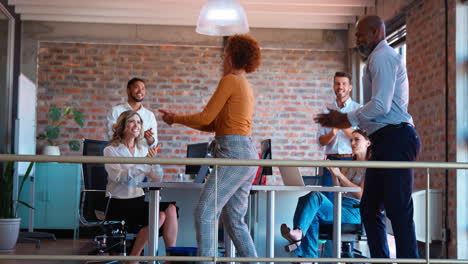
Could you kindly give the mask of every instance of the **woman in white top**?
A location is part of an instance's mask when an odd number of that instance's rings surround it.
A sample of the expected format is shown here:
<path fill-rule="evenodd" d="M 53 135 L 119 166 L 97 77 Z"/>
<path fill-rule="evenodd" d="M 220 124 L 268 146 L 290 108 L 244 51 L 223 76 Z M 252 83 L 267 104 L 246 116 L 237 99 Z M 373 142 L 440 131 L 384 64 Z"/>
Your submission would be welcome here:
<path fill-rule="evenodd" d="M 148 240 L 148 203 L 144 201 L 144 191 L 136 185 L 143 181 L 146 176 L 153 181 L 161 181 L 163 176 L 162 168 L 158 165 L 134 164 L 105 164 L 105 168 L 108 174 L 107 192 L 111 199 L 109 208 L 107 218 L 111 220 L 124 220 L 129 226 L 139 228 L 130 256 L 139 256 Z M 104 156 L 119 157 L 156 157 L 159 146 L 149 148 L 145 147 L 141 144 L 143 136 L 142 124 L 142 120 L 138 113 L 132 110 L 129 110 L 122 113 L 113 127 L 113 134 L 109 145 L 104 150 Z M 166 247 L 175 247 L 178 229 L 177 218 L 177 209 L 174 203 L 161 203 L 159 217 L 160 234 L 162 234 Z"/>

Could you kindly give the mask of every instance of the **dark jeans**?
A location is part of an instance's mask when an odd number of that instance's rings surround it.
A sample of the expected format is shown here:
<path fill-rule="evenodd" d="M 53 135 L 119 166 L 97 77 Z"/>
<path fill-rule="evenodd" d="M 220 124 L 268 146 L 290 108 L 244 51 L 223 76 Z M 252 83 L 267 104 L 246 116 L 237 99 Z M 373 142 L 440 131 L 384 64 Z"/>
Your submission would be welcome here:
<path fill-rule="evenodd" d="M 324 166 L 323 171 L 322 186 L 333 186 L 331 175 L 330 171 L 326 168 Z M 331 192 L 322 192 L 330 201 L 334 201 L 334 194 Z M 331 157 L 327 155 L 327 159 L 332 160 L 350 160 L 353 158 L 351 157 L 343 158 Z"/>
<path fill-rule="evenodd" d="M 370 251 L 373 258 L 389 258 L 389 251 L 386 236 L 386 230 L 383 210 L 385 210 L 387 216 L 391 221 L 396 243 L 397 258 L 419 258 L 418 254 L 413 217 L 413 207 L 412 192 L 414 177 L 413 169 L 392 169 L 368 168 L 366 171 L 365 184 L 360 206 L 361 217 L 367 233 Z M 398 125 L 393 125 L 387 126 L 377 131 L 370 136 L 372 144 L 371 148 L 372 152 L 372 156 L 371 160 L 378 161 L 415 161 L 420 151 L 421 146 L 420 139 L 415 129 L 409 124 L 403 123 Z"/>

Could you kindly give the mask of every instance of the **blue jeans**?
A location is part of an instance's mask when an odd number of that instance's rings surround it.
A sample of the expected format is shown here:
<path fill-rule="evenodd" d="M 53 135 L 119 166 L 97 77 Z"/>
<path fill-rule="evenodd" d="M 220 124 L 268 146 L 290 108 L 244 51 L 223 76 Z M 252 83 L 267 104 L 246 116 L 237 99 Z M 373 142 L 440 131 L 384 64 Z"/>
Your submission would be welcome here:
<path fill-rule="evenodd" d="M 414 178 L 413 169 L 391 169 L 369 168 L 366 171 L 364 188 L 360 208 L 361 216 L 366 230 L 370 252 L 373 258 L 389 258 L 389 254 L 383 210 L 385 210 L 387 216 L 391 221 L 396 243 L 397 258 L 419 258 L 418 254 L 413 217 L 413 208 L 412 191 Z M 419 137 L 415 129 L 411 126 L 407 124 L 399 124 L 385 127 L 370 135 L 371 143 L 372 156 L 371 160 L 380 161 L 414 161 L 419 153 L 421 146 Z"/>
<path fill-rule="evenodd" d="M 318 250 L 319 223 L 331 223 L 333 220 L 333 203 L 323 194 L 319 192 L 310 192 L 310 193 L 299 198 L 293 221 L 294 227 L 302 230 L 304 236 L 300 245 L 294 252 L 297 256 L 314 258 L 319 256 Z M 361 224 L 361 219 L 358 208 L 353 207 L 354 204 L 359 204 L 359 201 L 344 197 L 342 201 L 342 223 Z"/>
<path fill-rule="evenodd" d="M 322 186 L 333 186 L 331 175 L 330 171 L 327 168 L 323 168 L 323 175 Z M 332 160 L 351 160 L 352 158 L 353 157 L 341 158 L 327 156 L 327 159 Z M 321 192 L 331 201 L 333 201 L 333 193 L 331 192 Z M 341 168 L 340 169 L 341 171 Z"/>

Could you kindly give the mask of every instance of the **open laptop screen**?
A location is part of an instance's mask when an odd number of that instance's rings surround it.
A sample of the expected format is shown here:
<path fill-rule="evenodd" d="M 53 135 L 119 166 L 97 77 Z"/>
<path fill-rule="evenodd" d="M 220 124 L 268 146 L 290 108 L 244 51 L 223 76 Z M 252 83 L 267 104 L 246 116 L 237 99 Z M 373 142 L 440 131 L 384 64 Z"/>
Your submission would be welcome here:
<path fill-rule="evenodd" d="M 280 172 L 285 186 L 305 186 L 302 176 L 298 167 L 279 167 Z"/>

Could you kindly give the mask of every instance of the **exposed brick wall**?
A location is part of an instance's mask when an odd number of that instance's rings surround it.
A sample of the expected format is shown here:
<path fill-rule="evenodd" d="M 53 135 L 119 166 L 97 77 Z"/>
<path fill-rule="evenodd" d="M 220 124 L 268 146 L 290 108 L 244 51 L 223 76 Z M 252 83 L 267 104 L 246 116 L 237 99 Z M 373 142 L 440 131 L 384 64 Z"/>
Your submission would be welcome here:
<path fill-rule="evenodd" d="M 445 36 L 446 31 L 445 0 L 427 0 L 422 1 L 408 12 L 406 17 L 407 29 L 407 66 L 410 84 L 410 104 L 409 109 L 415 120 L 417 128 L 422 140 L 423 148 L 419 159 L 426 161 L 455 161 L 456 156 L 455 139 L 456 128 L 455 81 L 455 14 L 454 1 L 449 1 L 449 14 L 448 18 L 449 38 L 447 43 Z M 446 175 L 445 170 L 431 170 L 431 188 L 436 188 L 448 193 L 448 207 L 444 208 L 444 212 L 438 212 L 444 215 L 448 214 L 447 225 L 452 232 L 448 246 L 449 258 L 456 258 L 456 235 L 455 231 L 456 225 L 456 176 L 454 171 L 450 171 L 448 176 L 448 188 L 446 188 Z M 425 170 L 419 170 L 415 178 L 415 187 L 421 189 L 425 187 Z M 448 56 L 449 84 L 447 90 L 446 79 L 446 60 Z M 448 53 L 446 53 L 446 45 L 448 45 Z M 448 126 L 448 136 L 445 130 Z M 445 147 L 448 143 L 448 151 Z"/>
<path fill-rule="evenodd" d="M 47 110 L 49 105 L 54 103 L 60 106 L 71 106 L 84 112 L 87 126 L 81 130 L 75 124 L 66 124 L 59 142 L 72 138 L 107 139 L 106 122 L 107 111 L 115 104 L 122 103 L 126 100 L 125 84 L 133 75 L 146 79 L 147 95 L 143 104 L 156 112 L 157 108 L 166 108 L 182 113 L 192 113 L 201 110 L 213 92 L 221 76 L 221 48 L 192 46 L 124 45 L 71 43 L 60 42 L 41 42 L 38 57 L 38 131 L 43 131 L 47 123 Z M 346 55 L 344 51 L 330 51 L 275 49 L 262 49 L 263 60 L 260 69 L 256 72 L 247 76 L 255 90 L 256 104 L 253 132 L 253 139 L 259 144 L 262 139 L 271 138 L 273 147 L 273 158 L 278 159 L 320 159 L 324 156 L 315 139 L 318 126 L 313 123 L 313 115 L 321 110 L 325 104 L 333 100 L 332 79 L 334 72 L 346 70 Z M 185 157 L 187 143 L 208 141 L 212 134 L 203 133 L 178 125 L 166 126 L 157 115 L 159 130 L 159 141 L 164 144 L 162 157 Z M 165 171 L 169 176 L 183 171 L 182 166 L 165 166 Z M 67 150 L 66 145 L 62 145 L 62 152 L 69 154 L 77 154 Z M 304 170 L 304 174 L 311 174 L 313 170 Z"/>

